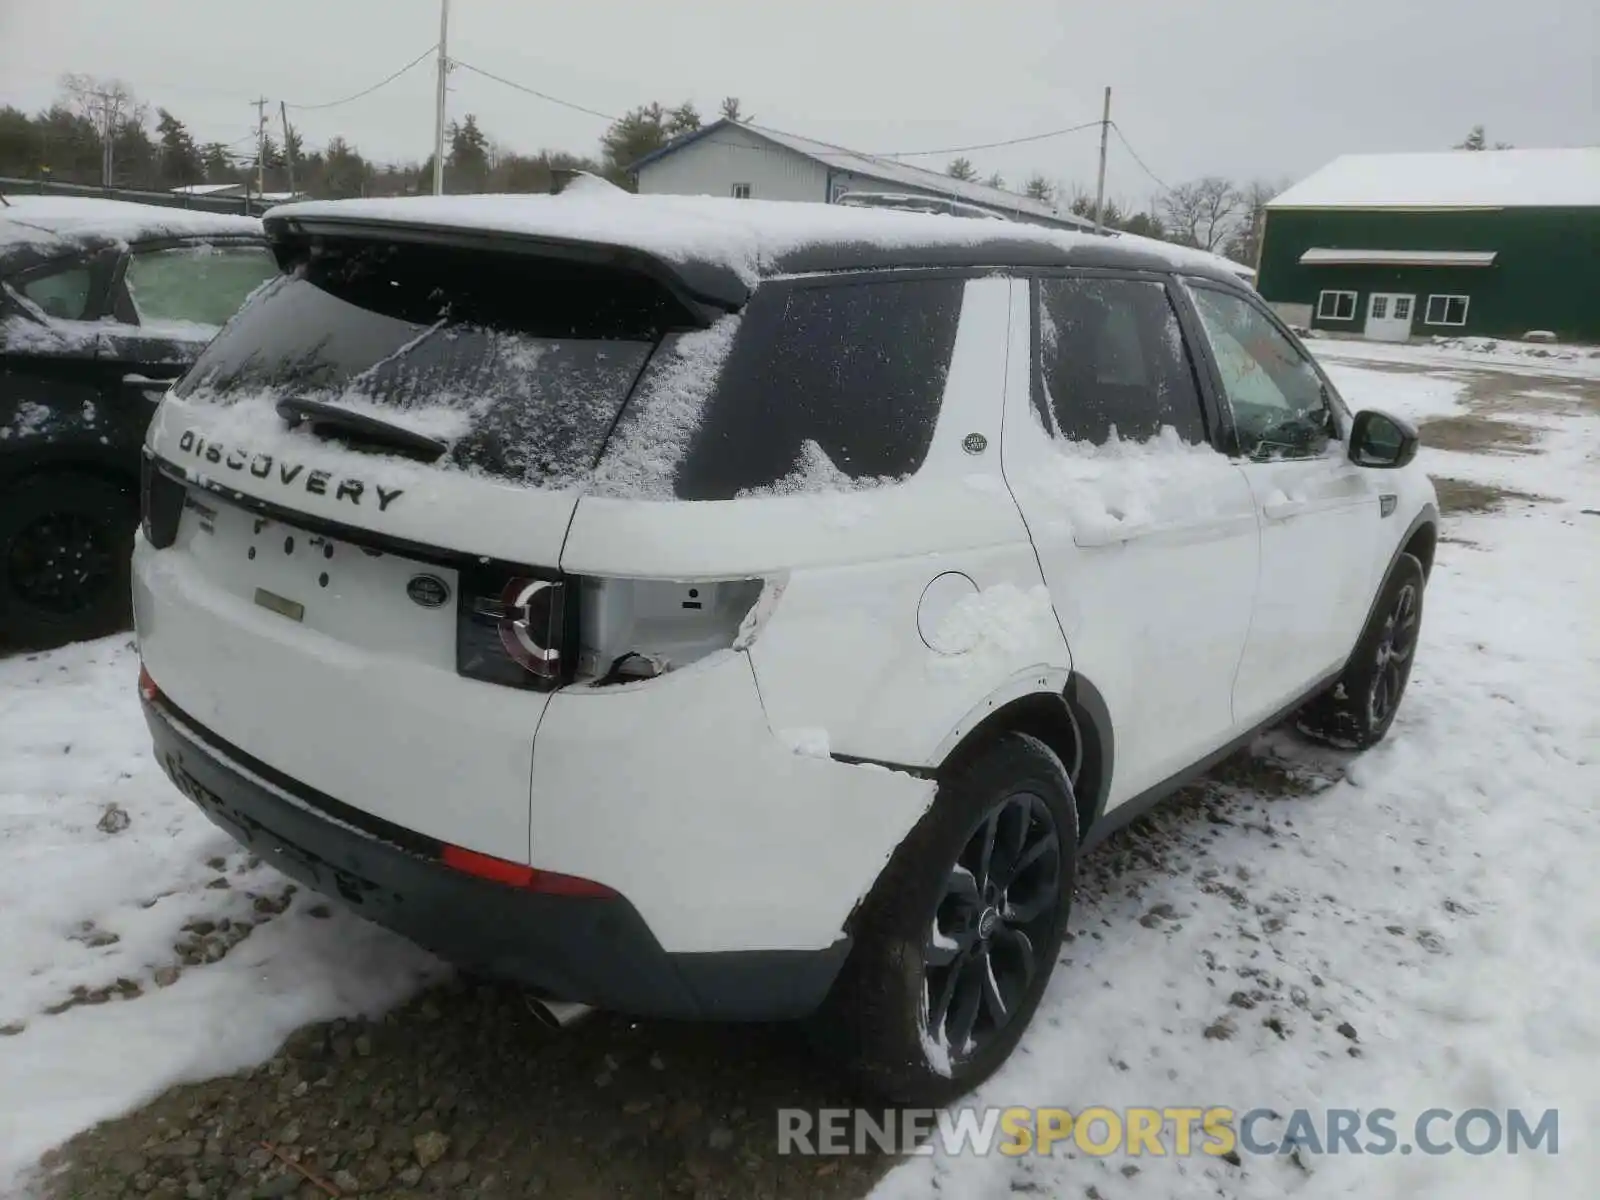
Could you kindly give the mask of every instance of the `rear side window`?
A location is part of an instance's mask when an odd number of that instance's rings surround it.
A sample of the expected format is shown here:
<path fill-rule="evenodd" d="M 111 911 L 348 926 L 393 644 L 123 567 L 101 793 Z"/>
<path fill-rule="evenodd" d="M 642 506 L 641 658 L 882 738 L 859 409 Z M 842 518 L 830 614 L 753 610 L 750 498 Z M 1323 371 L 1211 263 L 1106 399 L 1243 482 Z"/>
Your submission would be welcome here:
<path fill-rule="evenodd" d="M 290 397 L 333 403 L 447 442 L 441 463 L 536 487 L 567 488 L 585 484 L 632 387 L 666 329 L 690 319 L 659 284 L 623 269 L 537 257 L 412 244 L 356 242 L 330 244 L 265 289 L 208 347 L 174 394 L 187 400 L 256 406 L 259 419 L 273 421 L 276 401 Z"/>
<path fill-rule="evenodd" d="M 1101 445 L 1115 435 L 1123 440 L 1147 441 L 1169 425 L 1185 443 L 1204 444 L 1206 432 L 1194 371 L 1166 286 L 1152 281 L 1087 277 L 1043 278 L 1038 287 L 1038 369 L 1035 374 L 1034 400 L 1041 419 L 1057 437 Z"/>
<path fill-rule="evenodd" d="M 277 264 L 267 247 L 259 245 L 223 245 L 203 243 L 176 248 L 132 253 L 126 269 L 125 284 L 141 325 L 153 327 L 174 323 L 220 326 L 233 316 L 250 293 L 277 273 Z"/>
<path fill-rule="evenodd" d="M 751 494 L 789 494 L 858 489 L 905 478 L 920 469 L 930 447 L 941 404 L 964 291 L 961 279 L 883 279 L 846 282 L 770 284 L 758 290 L 740 318 L 729 348 L 722 352 L 713 329 L 693 352 L 721 363 L 682 443 L 683 453 L 670 472 L 670 497 L 689 500 L 723 500 Z M 654 363 L 620 428 L 613 453 L 623 459 L 653 441 L 648 432 L 662 423 L 676 389 L 656 387 Z M 682 374 L 693 358 L 667 352 L 658 369 Z M 601 480 L 627 475 L 613 462 L 602 465 Z"/>
<path fill-rule="evenodd" d="M 92 291 L 93 276 L 91 266 L 84 262 L 35 275 L 18 285 L 20 292 L 42 310 L 47 316 L 63 320 L 79 320 L 85 317 Z"/>

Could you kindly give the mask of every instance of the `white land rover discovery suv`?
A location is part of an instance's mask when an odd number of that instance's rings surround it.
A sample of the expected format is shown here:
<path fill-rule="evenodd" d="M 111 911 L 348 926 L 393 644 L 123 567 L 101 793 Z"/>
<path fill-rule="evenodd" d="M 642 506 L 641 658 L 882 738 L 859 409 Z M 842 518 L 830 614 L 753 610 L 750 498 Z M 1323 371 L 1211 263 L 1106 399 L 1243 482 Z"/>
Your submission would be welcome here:
<path fill-rule="evenodd" d="M 470 968 L 519 981 L 543 996 L 632 1013 L 715 1019 L 818 1018 L 869 1086 L 909 1102 L 949 1099 L 991 1073 L 1015 1047 L 1055 966 L 1082 850 L 1270 724 L 1294 713 L 1308 732 L 1359 747 L 1387 731 L 1410 669 L 1438 517 L 1411 427 L 1374 411 L 1352 417 L 1315 363 L 1252 290 L 1175 247 L 949 217 L 818 205 L 571 194 L 311 203 L 279 208 L 265 220 L 283 274 L 258 292 L 162 403 L 148 437 L 134 587 L 145 707 L 160 763 L 206 814 L 290 875 Z"/>

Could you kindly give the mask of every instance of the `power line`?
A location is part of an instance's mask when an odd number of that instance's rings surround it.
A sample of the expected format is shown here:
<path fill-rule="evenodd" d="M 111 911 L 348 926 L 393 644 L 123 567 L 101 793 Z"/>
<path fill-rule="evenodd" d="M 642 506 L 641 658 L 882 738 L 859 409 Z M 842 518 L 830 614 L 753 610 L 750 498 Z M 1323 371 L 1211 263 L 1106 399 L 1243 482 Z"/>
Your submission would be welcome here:
<path fill-rule="evenodd" d="M 1168 185 L 1148 167 L 1129 142 L 1116 122 L 1112 121 L 1110 126 L 1116 133 L 1119 140 L 1129 153 L 1140 168 L 1165 192 L 1169 192 L 1173 189 Z"/>
<path fill-rule="evenodd" d="M 490 72 L 459 59 L 450 59 L 451 66 L 464 69 L 540 99 L 566 108 L 611 122 L 618 121 L 618 117 L 545 93 Z"/>
<path fill-rule="evenodd" d="M 874 156 L 889 158 L 927 156 L 964 153 L 1012 146 L 1049 139 L 1071 133 L 1100 127 L 1100 120 L 1037 134 L 987 143 L 937 149 L 910 151 L 876 152 Z"/>
<path fill-rule="evenodd" d="M 315 104 L 287 104 L 287 107 L 303 111 L 320 110 L 340 106 L 369 95 L 404 75 L 434 53 L 437 48 L 437 43 L 428 48 L 408 63 L 379 82 L 352 95 L 330 102 Z"/>

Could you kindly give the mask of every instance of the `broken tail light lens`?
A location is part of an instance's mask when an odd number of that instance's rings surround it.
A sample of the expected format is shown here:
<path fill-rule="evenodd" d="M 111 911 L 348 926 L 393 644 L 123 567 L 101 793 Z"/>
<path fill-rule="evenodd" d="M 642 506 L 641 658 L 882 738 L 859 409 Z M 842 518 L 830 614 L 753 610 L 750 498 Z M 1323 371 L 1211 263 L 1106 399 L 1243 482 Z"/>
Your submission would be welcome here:
<path fill-rule="evenodd" d="M 550 690 L 570 678 L 573 620 L 568 611 L 568 588 L 561 579 L 485 569 L 462 572 L 458 608 L 457 637 L 457 670 L 465 677 L 526 689 Z"/>

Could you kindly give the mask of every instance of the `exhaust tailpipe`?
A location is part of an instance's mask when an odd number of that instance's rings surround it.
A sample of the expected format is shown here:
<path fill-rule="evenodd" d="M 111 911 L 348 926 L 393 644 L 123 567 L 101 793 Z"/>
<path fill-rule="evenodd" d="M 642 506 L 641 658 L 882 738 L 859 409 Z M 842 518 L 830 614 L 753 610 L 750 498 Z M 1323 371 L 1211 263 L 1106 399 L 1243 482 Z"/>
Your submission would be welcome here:
<path fill-rule="evenodd" d="M 547 1027 L 553 1029 L 562 1029 L 570 1026 L 588 1016 L 594 1011 L 592 1007 L 580 1003 L 556 1000 L 548 1000 L 532 995 L 526 995 L 525 1001 L 530 1012 Z"/>

